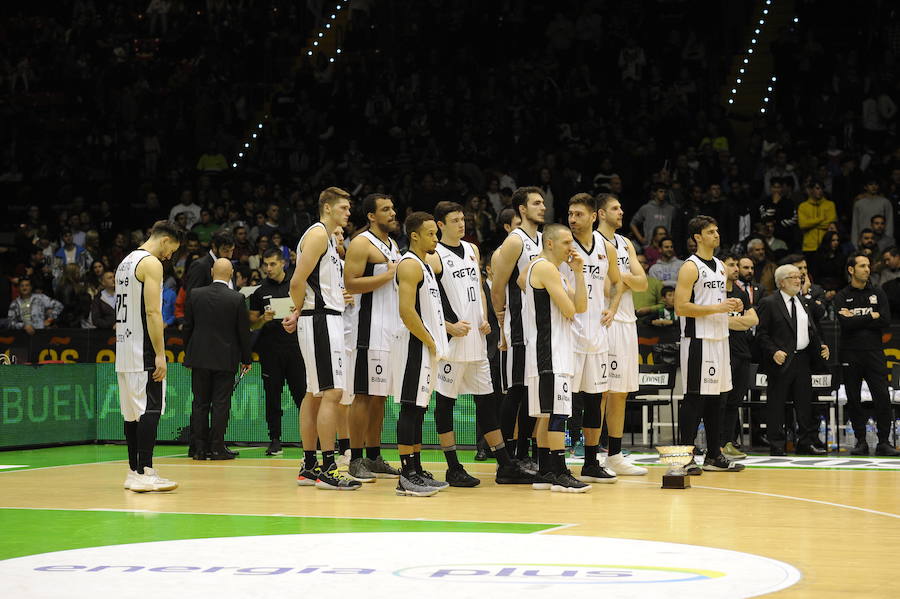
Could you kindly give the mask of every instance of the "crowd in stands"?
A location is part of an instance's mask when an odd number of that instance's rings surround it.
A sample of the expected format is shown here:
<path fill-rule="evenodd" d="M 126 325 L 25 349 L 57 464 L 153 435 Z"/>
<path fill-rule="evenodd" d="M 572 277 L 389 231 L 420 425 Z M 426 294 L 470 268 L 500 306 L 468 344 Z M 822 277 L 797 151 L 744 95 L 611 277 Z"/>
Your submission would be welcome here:
<path fill-rule="evenodd" d="M 539 185 L 546 196 L 547 221 L 565 222 L 568 198 L 580 191 L 617 194 L 626 210 L 625 231 L 637 242 L 652 284 L 636 308 L 647 326 L 673 326 L 671 288 L 682 260 L 690 253 L 685 223 L 701 212 L 719 220 L 723 247 L 745 255 L 741 269 L 763 294 L 774 289 L 773 271 L 779 262 L 806 263 L 808 292 L 819 298 L 829 319 L 828 301 L 845 283 L 846 254 L 859 248 L 872 256 L 875 279 L 900 306 L 900 259 L 893 226 L 900 207 L 900 144 L 896 138 L 898 47 L 883 5 L 860 9 L 854 18 L 875 34 L 866 47 L 845 48 L 847 37 L 823 34 L 836 9 L 818 1 L 799 2 L 800 24 L 781 33 L 772 48 L 778 80 L 774 109 L 752 121 L 749 135 L 739 137 L 719 95 L 753 2 L 639 2 L 415 1 L 353 2 L 340 60 L 329 62 L 323 53 L 293 61 L 326 4 L 307 3 L 314 11 L 286 2 L 208 1 L 196 12 L 185 2 L 152 1 L 148 7 L 75 0 L 45 16 L 4 18 L 6 37 L 17 50 L 5 56 L 3 131 L 15 140 L 0 157 L 0 176 L 14 199 L 13 239 L 1 257 L 10 287 L 0 290 L 0 307 L 11 328 L 39 327 L 107 326 L 113 299 L 106 281 L 122 257 L 141 242 L 153 221 L 167 218 L 191 230 L 184 251 L 167 265 L 166 323 L 176 327 L 178 295 L 189 262 L 206 253 L 215 232 L 228 230 L 241 285 L 262 280 L 261 255 L 274 246 L 294 264 L 297 239 L 313 221 L 318 191 L 329 185 L 344 187 L 358 200 L 373 191 L 392 195 L 399 217 L 449 198 L 466 206 L 467 239 L 490 251 L 506 235 L 500 220 L 517 185 Z M 265 128 L 236 169 L 230 166 L 268 88 Z M 366 221 L 356 208 L 346 240 Z"/>

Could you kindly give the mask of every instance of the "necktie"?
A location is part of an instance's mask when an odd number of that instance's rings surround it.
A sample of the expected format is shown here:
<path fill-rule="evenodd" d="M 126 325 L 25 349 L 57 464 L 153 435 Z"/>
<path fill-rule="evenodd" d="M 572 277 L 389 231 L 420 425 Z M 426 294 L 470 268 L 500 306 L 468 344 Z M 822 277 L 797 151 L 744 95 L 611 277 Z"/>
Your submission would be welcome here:
<path fill-rule="evenodd" d="M 796 300 L 796 297 L 791 297 L 791 317 L 795 330 L 797 326 Z"/>

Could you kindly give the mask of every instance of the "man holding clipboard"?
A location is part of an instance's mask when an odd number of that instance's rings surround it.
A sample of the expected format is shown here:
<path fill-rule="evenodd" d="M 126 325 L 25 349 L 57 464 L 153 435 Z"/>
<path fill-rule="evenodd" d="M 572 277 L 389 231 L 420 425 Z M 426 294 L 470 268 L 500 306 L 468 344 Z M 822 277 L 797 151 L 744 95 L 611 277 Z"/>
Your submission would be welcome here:
<path fill-rule="evenodd" d="M 270 440 L 266 455 L 273 456 L 282 454 L 281 437 L 283 412 L 281 404 L 282 388 L 286 381 L 295 404 L 299 409 L 306 391 L 305 368 L 296 334 L 286 333 L 280 321 L 289 314 L 293 305 L 289 292 L 290 274 L 286 272 L 283 254 L 276 248 L 271 248 L 264 253 L 262 269 L 267 276 L 249 298 L 249 317 L 252 330 L 261 330 L 255 348 L 260 358 L 265 395 L 266 417 Z"/>

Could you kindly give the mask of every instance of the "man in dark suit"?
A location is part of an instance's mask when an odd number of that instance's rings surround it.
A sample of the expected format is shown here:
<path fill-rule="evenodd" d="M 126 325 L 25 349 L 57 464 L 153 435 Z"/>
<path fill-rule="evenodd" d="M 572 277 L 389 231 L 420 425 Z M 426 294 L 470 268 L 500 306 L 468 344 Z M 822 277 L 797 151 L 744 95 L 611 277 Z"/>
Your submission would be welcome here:
<path fill-rule="evenodd" d="M 226 230 L 220 230 L 213 234 L 210 243 L 211 249 L 207 254 L 191 263 L 185 276 L 184 283 L 186 300 L 194 289 L 210 285 L 213 281 L 211 271 L 214 261 L 220 258 L 230 259 L 234 250 L 234 240 L 232 234 Z M 229 284 L 232 277 L 228 277 Z"/>
<path fill-rule="evenodd" d="M 776 291 L 760 300 L 759 321 L 756 332 L 760 353 L 760 370 L 768 375 L 767 400 L 767 430 L 771 455 L 785 455 L 784 411 L 786 398 L 792 398 L 799 432 L 797 454 L 821 454 L 826 452 L 819 445 L 811 409 L 812 393 L 811 372 L 824 372 L 830 349 L 822 343 L 812 315 L 807 305 L 798 294 L 801 290 L 802 278 L 799 268 L 792 265 L 782 265 L 775 270 Z"/>
<path fill-rule="evenodd" d="M 212 284 L 194 290 L 186 302 L 184 332 L 186 344 L 185 366 L 191 368 L 193 401 L 191 419 L 191 427 L 194 446 L 192 455 L 195 460 L 219 460 L 234 459 L 236 454 L 226 448 L 224 439 L 229 417 L 235 372 L 240 363 L 243 374 L 251 367 L 250 325 L 247 308 L 243 296 L 238 292 L 228 288 L 233 269 L 229 260 L 220 258 L 215 261 L 211 272 Z M 212 426 L 208 423 L 212 410 Z"/>

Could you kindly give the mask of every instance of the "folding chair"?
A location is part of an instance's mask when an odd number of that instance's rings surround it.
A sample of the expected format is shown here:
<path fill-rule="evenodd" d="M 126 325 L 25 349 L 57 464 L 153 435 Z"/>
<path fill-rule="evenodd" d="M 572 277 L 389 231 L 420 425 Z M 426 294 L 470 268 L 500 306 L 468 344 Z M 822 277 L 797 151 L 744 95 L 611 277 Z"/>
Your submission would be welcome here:
<path fill-rule="evenodd" d="M 677 367 L 673 365 L 639 365 L 639 390 L 627 400 L 626 405 L 641 406 L 641 426 L 642 444 L 648 446 L 648 438 L 647 433 L 649 428 L 649 446 L 654 444 L 655 429 L 658 425 L 654 412 L 661 406 L 669 404 L 673 439 L 673 443 L 677 443 L 677 424 L 675 419 L 674 396 L 675 376 Z M 668 399 L 665 398 L 665 391 L 668 391 Z M 634 441 L 634 435 L 632 431 L 632 444 Z"/>

